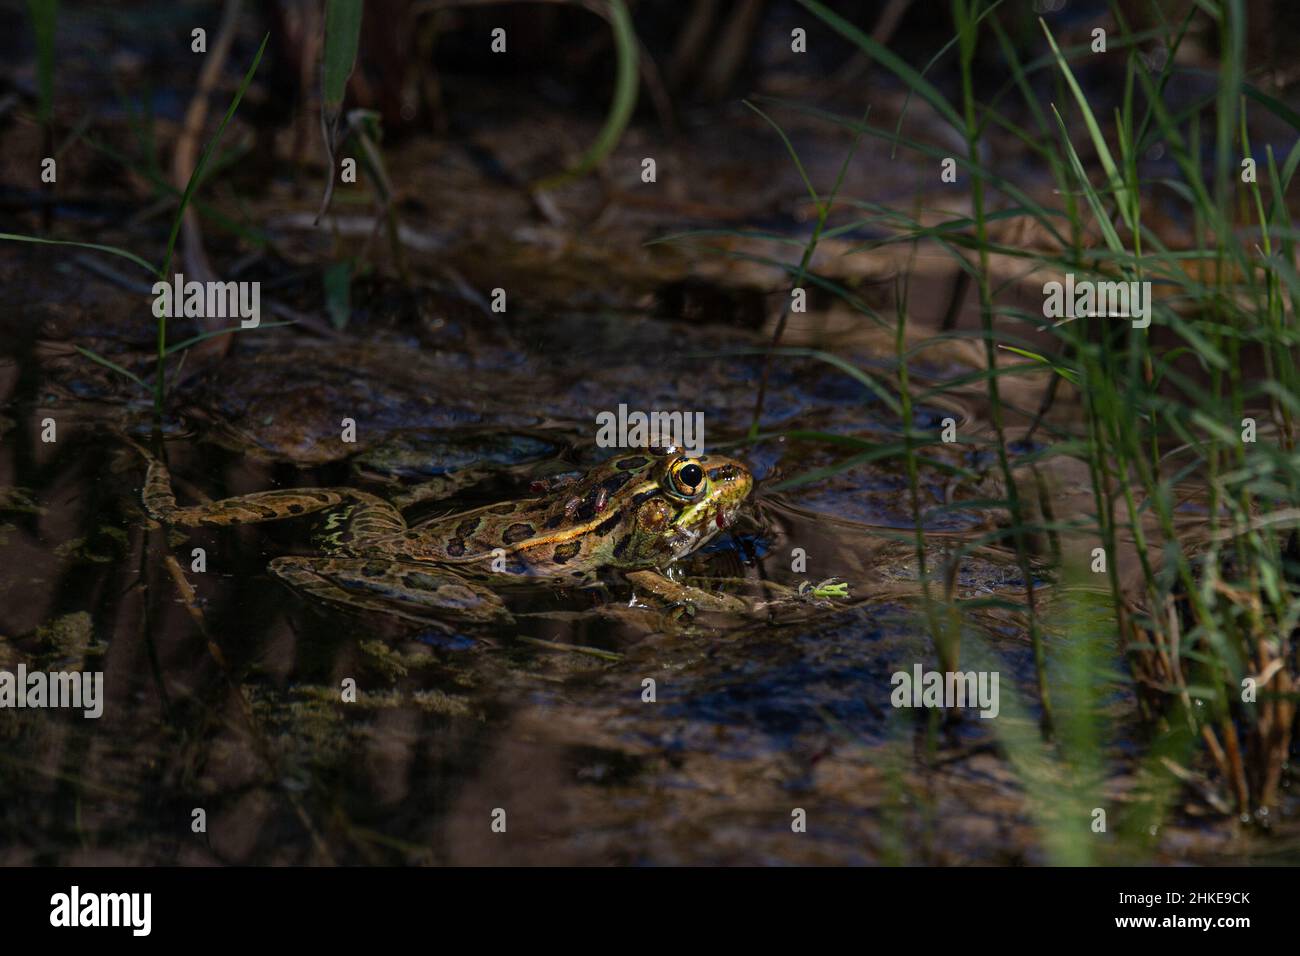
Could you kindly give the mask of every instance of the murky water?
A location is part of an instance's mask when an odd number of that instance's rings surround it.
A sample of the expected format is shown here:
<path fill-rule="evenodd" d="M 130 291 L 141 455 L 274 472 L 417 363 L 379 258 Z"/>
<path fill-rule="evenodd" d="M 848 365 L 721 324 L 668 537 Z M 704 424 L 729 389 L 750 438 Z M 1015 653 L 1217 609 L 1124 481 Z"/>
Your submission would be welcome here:
<path fill-rule="evenodd" d="M 889 706 L 890 675 L 936 659 L 920 612 L 907 483 L 898 462 L 870 462 L 782 492 L 769 487 L 842 458 L 820 446 L 772 437 L 744 452 L 759 482 L 747 516 L 683 569 L 761 598 L 765 581 L 791 586 L 836 575 L 848 581 L 851 598 L 782 609 L 759 621 L 705 610 L 682 622 L 612 578 L 605 596 L 534 587 L 507 595 L 519 623 L 509 632 L 413 627 L 340 612 L 292 593 L 264 570 L 275 555 L 313 553 L 321 519 L 183 533 L 151 530 L 138 500 L 144 463 L 122 435 L 147 435 L 148 402 L 88 363 L 29 353 L 7 360 L 0 592 L 5 666 L 104 671 L 107 701 L 97 722 L 58 712 L 2 712 L 7 862 L 963 862 L 1043 859 L 1015 774 L 997 757 L 993 736 L 975 716 L 935 734 L 914 713 Z M 213 498 L 279 486 L 355 484 L 409 502 L 415 517 L 526 495 L 534 477 L 575 469 L 607 453 L 593 447 L 590 409 L 612 393 L 636 409 L 672 403 L 705 411 L 711 447 L 743 437 L 761 359 L 715 354 L 754 345 L 753 333 L 711 325 L 599 312 L 549 317 L 535 327 L 483 317 L 441 323 L 438 342 L 413 343 L 398 331 L 362 344 L 308 341 L 288 330 L 270 330 L 241 344 L 237 357 L 187 380 L 177 390 L 165 447 L 182 499 Z M 825 362 L 784 359 L 774 369 L 765 423 L 862 436 L 886 435 L 892 426 L 868 390 Z M 1033 700 L 1033 660 L 1021 625 L 990 610 L 965 659 L 984 658 L 1023 699 Z M 985 549 L 965 557 L 952 575 L 959 596 L 1021 596 L 1020 571 L 1008 555 Z M 934 513 L 926 548 L 936 564 L 992 520 L 978 509 Z M 943 471 L 922 467 L 923 509 L 951 501 L 953 482 Z M 197 596 L 192 614 L 163 559 L 174 554 Z M 350 415 L 362 424 L 355 447 L 337 441 L 339 420 Z M 807 834 L 791 834 L 791 813 L 801 808 L 818 824 Z M 507 811 L 509 840 L 489 829 L 495 809 Z M 190 833 L 193 809 L 207 812 L 207 835 Z M 58 441 L 43 444 L 38 422 L 56 420 Z M 205 573 L 188 571 L 193 547 L 207 553 Z M 347 678 L 360 688 L 355 704 L 339 700 Z M 805 550 L 807 571 L 793 571 L 792 548 Z M 642 700 L 647 678 L 655 682 L 655 702 Z M 644 356 L 666 357 L 648 376 Z"/>

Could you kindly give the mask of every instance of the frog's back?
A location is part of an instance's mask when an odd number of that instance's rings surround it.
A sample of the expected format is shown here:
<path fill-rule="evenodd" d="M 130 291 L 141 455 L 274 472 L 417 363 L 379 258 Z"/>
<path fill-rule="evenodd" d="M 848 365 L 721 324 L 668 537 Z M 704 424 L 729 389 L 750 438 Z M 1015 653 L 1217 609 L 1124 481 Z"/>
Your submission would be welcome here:
<path fill-rule="evenodd" d="M 594 469 L 581 479 L 545 497 L 497 503 L 424 522 L 403 535 L 396 548 L 413 559 L 455 564 L 484 564 L 484 570 L 491 570 L 490 561 L 504 552 L 506 573 L 541 575 L 570 575 L 607 562 L 621 534 L 626 534 L 631 524 L 627 503 L 647 459 L 643 457 L 631 461 L 638 467 L 620 467 L 622 461 Z"/>
<path fill-rule="evenodd" d="M 459 564 L 490 560 L 498 549 L 504 549 L 508 555 L 517 550 L 519 543 L 532 536 L 545 517 L 546 503 L 545 499 L 525 499 L 493 504 L 423 522 L 403 534 L 399 550 L 414 559 Z"/>

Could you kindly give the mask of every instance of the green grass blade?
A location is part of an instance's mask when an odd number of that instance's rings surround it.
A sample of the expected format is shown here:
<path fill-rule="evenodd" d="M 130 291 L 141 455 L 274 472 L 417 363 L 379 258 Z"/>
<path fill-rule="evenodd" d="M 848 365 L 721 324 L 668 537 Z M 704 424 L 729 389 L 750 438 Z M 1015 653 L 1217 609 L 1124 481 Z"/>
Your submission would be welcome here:
<path fill-rule="evenodd" d="M 172 225 L 163 262 L 157 273 L 159 277 L 165 279 L 170 268 L 184 213 L 201 178 L 205 167 L 220 140 L 225 129 L 233 117 L 257 70 L 270 37 L 270 32 L 264 36 L 255 56 L 218 128 L 206 146 L 191 174 Z"/>
<path fill-rule="evenodd" d="M 631 17 L 623 0 L 609 0 L 609 20 L 612 28 L 617 60 L 615 87 L 611 106 L 604 125 L 586 154 L 570 169 L 556 176 L 547 178 L 534 185 L 535 190 L 550 189 L 589 173 L 611 153 L 621 138 L 635 108 L 639 90 L 639 48 Z"/>
<path fill-rule="evenodd" d="M 135 254 L 115 246 L 67 240 L 59 240 L 19 234 L 0 233 L 0 240 L 6 240 L 46 245 L 65 246 L 81 248 L 105 252 L 124 258 L 138 265 L 151 274 L 155 271 L 154 266 Z"/>
<path fill-rule="evenodd" d="M 150 389 L 149 385 L 132 372 L 104 357 L 99 355 L 91 350 L 80 346 L 74 346 L 75 350 L 87 358 L 129 379 L 138 385 L 147 393 Z"/>
<path fill-rule="evenodd" d="M 1124 256 L 1126 251 L 1106 211 L 1096 190 L 1092 185 L 1078 155 L 1068 137 L 1068 133 L 1063 120 L 1053 104 L 1052 110 L 1057 122 L 1070 162 L 1071 167 L 1079 181 L 1108 247 L 1119 257 Z"/>
<path fill-rule="evenodd" d="M 959 35 L 953 35 L 927 63 L 920 73 L 922 77 L 927 73 L 958 44 Z M 913 88 L 909 84 L 895 127 L 895 136 L 901 136 L 902 126 L 914 92 Z M 1002 4 L 1004 0 L 996 0 L 979 14 L 975 21 L 976 26 L 997 10 Z M 896 158 L 897 150 L 897 142 L 891 150 L 891 159 Z"/>
<path fill-rule="evenodd" d="M 1093 145 L 1107 177 L 1107 181 L 1117 200 L 1120 212 L 1131 231 L 1136 231 L 1129 194 L 1092 110 L 1045 22 L 1040 17 L 1040 23 L 1050 45 L 1059 67 L 1076 101 Z M 1057 111 L 1058 122 L 1060 117 Z"/>
<path fill-rule="evenodd" d="M 246 329 L 242 325 L 207 331 L 193 336 L 171 345 L 167 348 L 165 354 L 169 356 L 189 348 L 196 344 L 206 340 L 228 334 L 233 334 L 252 331 L 252 328 Z M 264 329 L 289 326 L 296 323 L 286 321 L 261 323 L 254 328 Z"/>
<path fill-rule="evenodd" d="M 776 131 L 792 160 L 814 204 L 820 212 L 822 208 L 821 200 L 806 171 L 799 156 L 782 127 L 764 111 L 746 99 L 743 104 L 756 113 L 762 118 Z"/>
<path fill-rule="evenodd" d="M 1047 369 L 1055 372 L 1076 386 L 1081 383 L 1077 372 L 1056 362 L 1045 356 L 1025 349 L 1003 344 L 1000 348 L 1033 360 L 1042 364 Z"/>
<path fill-rule="evenodd" d="M 349 322 L 352 310 L 351 299 L 352 263 L 346 260 L 330 265 L 324 272 L 322 278 L 326 308 L 333 326 L 337 331 L 343 331 Z"/>
<path fill-rule="evenodd" d="M 322 82 L 323 106 L 330 111 L 337 111 L 341 106 L 345 96 L 347 83 L 353 71 L 359 46 L 364 0 L 327 0 L 326 11 L 324 59 Z"/>
<path fill-rule="evenodd" d="M 54 40 L 57 17 L 57 0 L 28 0 L 28 9 L 32 22 L 35 36 L 37 53 L 38 115 L 41 125 L 48 127 L 53 117 Z"/>
<path fill-rule="evenodd" d="M 158 271 L 159 278 L 165 280 L 170 270 L 175 248 L 185 211 L 202 177 L 204 169 L 244 96 L 260 63 L 270 37 L 269 31 L 263 38 L 251 65 L 242 80 L 230 105 L 213 136 L 206 145 L 188 180 L 173 222 L 163 261 Z M 161 418 L 166 387 L 165 362 L 168 353 L 166 345 L 167 321 L 165 316 L 159 316 L 157 326 L 157 368 L 155 386 L 155 415 Z"/>
<path fill-rule="evenodd" d="M 886 67 L 903 81 L 909 90 L 915 91 L 958 131 L 964 134 L 965 124 L 953 107 L 936 87 L 928 81 L 916 70 L 887 48 L 871 38 L 854 25 L 816 0 L 799 0 L 800 4 L 845 38 L 859 47 L 875 61 Z"/>

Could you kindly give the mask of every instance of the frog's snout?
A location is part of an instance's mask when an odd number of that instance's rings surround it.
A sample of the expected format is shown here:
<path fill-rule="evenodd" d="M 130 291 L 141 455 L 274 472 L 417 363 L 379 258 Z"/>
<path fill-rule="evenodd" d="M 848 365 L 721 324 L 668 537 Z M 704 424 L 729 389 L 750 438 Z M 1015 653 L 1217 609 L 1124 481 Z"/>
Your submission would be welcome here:
<path fill-rule="evenodd" d="M 745 466 L 738 461 L 726 457 L 709 455 L 707 462 L 707 473 L 715 491 L 728 510 L 737 508 L 748 497 L 753 487 L 753 476 Z"/>

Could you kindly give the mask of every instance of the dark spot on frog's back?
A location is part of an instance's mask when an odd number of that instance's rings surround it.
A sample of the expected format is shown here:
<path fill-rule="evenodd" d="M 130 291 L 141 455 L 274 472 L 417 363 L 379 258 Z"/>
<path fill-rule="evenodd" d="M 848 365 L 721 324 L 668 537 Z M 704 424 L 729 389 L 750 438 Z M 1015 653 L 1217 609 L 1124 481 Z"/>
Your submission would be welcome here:
<path fill-rule="evenodd" d="M 586 496 L 579 507 L 573 513 L 574 518 L 580 521 L 588 521 L 595 516 L 596 503 L 599 495 L 598 489 L 593 489 Z"/>
<path fill-rule="evenodd" d="M 620 522 L 622 518 L 621 514 L 620 515 L 617 511 L 595 528 L 595 533 L 599 536 L 603 536 L 609 534 Z"/>
<path fill-rule="evenodd" d="M 608 495 L 612 495 L 621 489 L 626 483 L 632 479 L 632 474 L 628 472 L 620 472 L 604 480 L 600 485 L 604 488 Z"/>
<path fill-rule="evenodd" d="M 613 554 L 615 558 L 620 558 L 626 550 L 631 540 L 632 535 L 630 533 L 625 535 L 618 541 L 613 549 Z"/>
<path fill-rule="evenodd" d="M 534 535 L 535 531 L 534 527 L 528 523 L 518 522 L 507 527 L 502 536 L 503 542 L 507 544 L 513 544 Z"/>
<path fill-rule="evenodd" d="M 465 546 L 463 541 L 459 539 L 453 539 L 447 545 L 445 549 L 446 554 L 453 557 L 458 557 L 465 554 Z"/>
<path fill-rule="evenodd" d="M 464 538 L 468 537 L 478 528 L 481 523 L 481 518 L 476 516 L 461 521 L 456 527 L 455 531 L 457 538 Z"/>
<path fill-rule="evenodd" d="M 508 502 L 489 507 L 488 511 L 493 514 L 500 515 L 508 515 L 514 513 L 517 507 L 517 503 L 512 502 Z"/>
<path fill-rule="evenodd" d="M 577 541 L 570 541 L 557 546 L 554 552 L 553 558 L 556 564 L 564 564 L 578 554 L 581 549 L 581 542 Z"/>
<path fill-rule="evenodd" d="M 631 457 L 622 459 L 616 462 L 616 467 L 621 471 L 628 471 L 640 468 L 647 464 L 649 460 L 646 457 L 638 456 Z"/>

